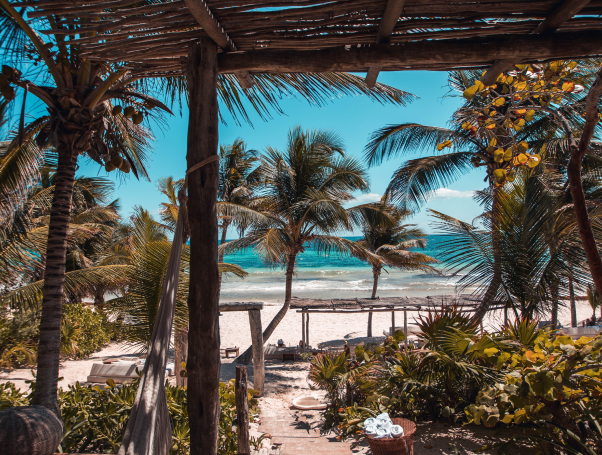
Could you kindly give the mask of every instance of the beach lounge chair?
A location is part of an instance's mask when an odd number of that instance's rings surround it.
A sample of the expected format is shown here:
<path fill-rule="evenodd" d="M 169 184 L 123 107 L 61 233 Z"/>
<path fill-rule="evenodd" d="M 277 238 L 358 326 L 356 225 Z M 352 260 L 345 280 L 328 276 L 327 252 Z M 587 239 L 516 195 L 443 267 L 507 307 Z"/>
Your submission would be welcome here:
<path fill-rule="evenodd" d="M 119 361 L 107 364 L 105 363 L 93 363 L 90 373 L 87 377 L 86 381 L 92 383 L 106 383 L 107 379 L 111 379 L 116 383 L 122 383 L 130 381 L 138 376 L 136 369 L 141 372 L 144 366 L 144 361 L 136 360 L 138 361 Z M 173 363 L 168 363 L 166 366 L 165 376 L 170 376 L 174 374 L 175 366 Z"/>

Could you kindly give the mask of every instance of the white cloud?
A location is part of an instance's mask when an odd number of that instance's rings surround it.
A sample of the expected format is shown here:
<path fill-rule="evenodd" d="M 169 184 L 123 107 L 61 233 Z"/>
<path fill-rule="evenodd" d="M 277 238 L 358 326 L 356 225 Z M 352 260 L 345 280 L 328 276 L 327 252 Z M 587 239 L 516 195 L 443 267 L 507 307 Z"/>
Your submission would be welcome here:
<path fill-rule="evenodd" d="M 432 193 L 432 199 L 439 199 L 462 198 L 472 198 L 474 195 L 474 191 L 463 191 L 455 190 L 448 188 L 440 188 Z"/>
<path fill-rule="evenodd" d="M 351 201 L 355 204 L 364 204 L 372 202 L 377 202 L 381 200 L 382 195 L 380 195 L 376 193 L 365 193 L 367 194 L 362 194 L 355 198 L 355 200 Z"/>

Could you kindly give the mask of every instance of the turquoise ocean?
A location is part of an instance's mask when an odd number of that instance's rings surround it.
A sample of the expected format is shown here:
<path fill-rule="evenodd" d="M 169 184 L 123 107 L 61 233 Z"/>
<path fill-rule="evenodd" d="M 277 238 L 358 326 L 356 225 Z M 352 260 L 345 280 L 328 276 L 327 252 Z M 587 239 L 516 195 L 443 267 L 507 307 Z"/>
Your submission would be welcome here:
<path fill-rule="evenodd" d="M 292 296 L 307 298 L 365 298 L 371 295 L 373 279 L 370 266 L 353 257 L 342 257 L 333 254 L 329 256 L 320 255 L 314 250 L 307 248 L 298 258 L 297 274 L 293 279 Z M 256 256 L 252 249 L 229 255 L 224 258 L 225 262 L 237 264 L 250 274 L 246 278 L 226 277 L 222 285 L 221 301 L 251 301 L 284 302 L 285 274 L 282 268 L 269 268 L 264 265 L 260 257 Z M 432 275 L 421 272 L 405 272 L 393 269 L 387 269 L 388 273 L 383 272 L 379 280 L 377 295 L 381 297 L 422 297 L 456 293 L 456 284 L 462 275 L 454 275 L 446 269 L 446 264 L 442 263 L 436 266 L 442 271 L 442 275 Z M 437 246 L 442 236 L 430 235 L 428 239 L 427 248 L 421 251 L 439 260 Z M 351 240 L 356 240 L 360 237 L 346 237 Z"/>

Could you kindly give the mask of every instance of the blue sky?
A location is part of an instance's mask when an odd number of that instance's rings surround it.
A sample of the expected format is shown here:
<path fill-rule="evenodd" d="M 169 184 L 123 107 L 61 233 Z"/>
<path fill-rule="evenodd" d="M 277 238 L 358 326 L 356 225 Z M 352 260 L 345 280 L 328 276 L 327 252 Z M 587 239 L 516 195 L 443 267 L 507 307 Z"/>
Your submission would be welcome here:
<path fill-rule="evenodd" d="M 285 98 L 280 102 L 285 115 L 274 114 L 273 119 L 265 122 L 256 115 L 252 116 L 253 126 L 245 124 L 239 126 L 225 113 L 227 125 L 220 125 L 220 144 L 227 144 L 239 137 L 246 141 L 249 148 L 262 150 L 268 145 L 278 148 L 284 147 L 288 130 L 295 125 L 300 125 L 305 129 L 317 128 L 334 130 L 344 138 L 347 153 L 360 158 L 369 136 L 374 130 L 389 124 L 413 122 L 444 127 L 461 99 L 443 96 L 449 92 L 446 72 L 411 72 L 381 73 L 378 81 L 417 95 L 419 99 L 404 107 L 380 104 L 361 96 L 337 98 L 322 108 L 309 105 L 304 99 Z M 168 127 L 154 127 L 156 140 L 149 168 L 150 182 L 133 178 L 122 181 L 116 178 L 116 172 L 107 175 L 116 181 L 116 197 L 120 197 L 123 215 L 127 216 L 137 204 L 154 213 L 164 198 L 156 189 L 157 180 L 162 177 L 182 178 L 186 168 L 186 142 L 188 111 L 183 107 L 181 116 L 176 105 L 175 116 L 166 118 Z M 484 171 L 475 170 L 440 192 L 411 220 L 429 232 L 433 232 L 425 209 L 430 208 L 469 221 L 481 213 L 480 207 L 471 199 L 472 191 L 483 188 Z M 371 185 L 369 194 L 358 195 L 359 203 L 378 199 L 383 193 L 394 171 L 403 161 L 421 155 L 417 154 L 388 161 L 369 170 Z M 80 158 L 79 174 L 91 176 L 108 174 L 95 163 Z M 426 149 L 423 154 L 434 152 Z"/>

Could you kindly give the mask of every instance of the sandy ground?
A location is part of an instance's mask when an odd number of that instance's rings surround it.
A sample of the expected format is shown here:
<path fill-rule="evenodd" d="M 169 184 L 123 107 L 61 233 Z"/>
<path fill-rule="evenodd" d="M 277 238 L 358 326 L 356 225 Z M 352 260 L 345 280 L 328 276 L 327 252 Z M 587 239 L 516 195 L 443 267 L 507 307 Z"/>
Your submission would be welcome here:
<path fill-rule="evenodd" d="M 344 339 L 357 343 L 365 340 L 367 325 L 367 314 L 311 314 L 309 326 L 309 344 L 316 348 L 323 348 L 342 344 Z M 64 379 L 58 384 L 63 388 L 78 381 L 84 382 L 94 363 L 111 358 L 134 356 L 135 350 L 127 345 L 113 343 L 86 359 L 75 361 L 66 360 L 61 363 L 59 375 Z M 251 340 L 248 316 L 246 312 L 224 312 L 220 318 L 220 336 L 222 348 L 237 346 L 241 348 L 241 353 L 250 345 Z M 268 342 L 275 344 L 279 338 L 288 346 L 297 345 L 301 339 L 301 314 L 293 310 L 289 311 Z M 10 372 L 0 372 L 0 383 L 11 381 L 24 390 L 28 387 L 24 381 L 33 378 L 30 369 L 16 369 Z M 391 313 L 374 313 L 373 322 L 373 334 L 378 337 L 391 326 Z M 265 329 L 281 306 L 277 304 L 266 303 L 261 313 L 262 325 Z M 579 321 L 591 316 L 591 309 L 586 301 L 577 301 L 578 317 Z M 485 322 L 485 329 L 494 329 L 502 323 L 503 315 L 499 313 L 490 316 Z M 565 326 L 570 326 L 570 313 L 568 308 L 563 308 L 560 314 L 560 322 Z M 401 327 L 403 323 L 403 313 L 396 313 L 396 326 Z M 409 328 L 419 314 L 408 312 Z M 234 377 L 234 368 L 230 377 Z M 223 362 L 231 362 L 224 358 Z"/>

